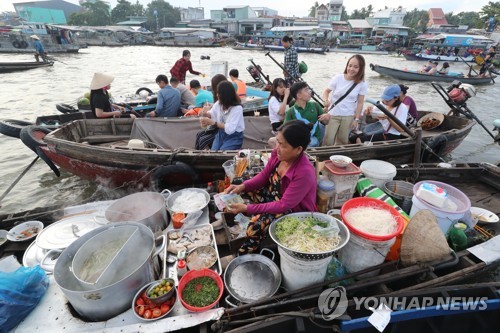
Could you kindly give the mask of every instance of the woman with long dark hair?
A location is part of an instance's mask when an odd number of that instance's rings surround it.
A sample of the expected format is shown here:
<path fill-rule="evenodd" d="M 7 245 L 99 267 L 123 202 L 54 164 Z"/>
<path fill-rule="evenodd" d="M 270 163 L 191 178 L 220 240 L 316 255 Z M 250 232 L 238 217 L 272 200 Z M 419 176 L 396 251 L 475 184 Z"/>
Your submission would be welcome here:
<path fill-rule="evenodd" d="M 236 93 L 233 84 L 227 81 L 222 81 L 217 86 L 217 100 L 209 112 L 210 118 L 203 117 L 200 120 L 202 126 L 214 126 L 218 129 L 211 150 L 228 150 L 241 149 L 243 142 L 243 134 L 245 127 L 243 116 L 243 110 L 240 99 Z"/>
<path fill-rule="evenodd" d="M 277 141 L 277 146 L 272 152 L 271 156 L 264 170 L 242 184 L 229 186 L 225 192 L 238 194 L 246 192 L 252 203 L 248 204 L 231 204 L 227 211 L 234 214 L 247 213 L 252 216 L 246 231 L 245 241 L 239 250 L 239 254 L 258 253 L 261 243 L 265 239 L 267 230 L 273 220 L 285 214 L 293 212 L 316 212 L 316 171 L 305 153 L 311 139 L 310 133 L 312 125 L 299 120 L 291 120 L 279 127 L 276 137 Z"/>
<path fill-rule="evenodd" d="M 268 105 L 269 117 L 273 131 L 277 131 L 277 130 L 283 123 L 287 107 L 291 100 L 290 92 L 290 88 L 287 87 L 284 79 L 280 78 L 276 78 L 273 82 L 270 93 Z"/>

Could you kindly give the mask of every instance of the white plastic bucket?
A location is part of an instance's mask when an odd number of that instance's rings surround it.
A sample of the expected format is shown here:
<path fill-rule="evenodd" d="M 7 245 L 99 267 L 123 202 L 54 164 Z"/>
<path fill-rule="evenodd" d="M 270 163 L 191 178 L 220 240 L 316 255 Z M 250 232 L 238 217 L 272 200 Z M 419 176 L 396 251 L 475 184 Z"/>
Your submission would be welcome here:
<path fill-rule="evenodd" d="M 469 198 L 464 193 L 452 186 L 445 183 L 434 181 L 424 181 L 426 182 L 434 184 L 446 190 L 449 196 L 449 200 L 452 200 L 457 206 L 457 210 L 453 211 L 443 208 L 439 208 L 427 203 L 423 200 L 421 200 L 415 195 L 413 195 L 412 200 L 413 204 L 410 213 L 410 217 L 413 217 L 418 211 L 426 209 L 432 211 L 437 219 L 439 227 L 445 236 L 453 222 L 458 220 L 464 217 L 466 213 L 470 212 L 471 204 Z M 414 184 L 413 192 L 416 193 L 419 187 L 422 185 L 423 181 Z"/>
<path fill-rule="evenodd" d="M 397 238 L 395 237 L 385 241 L 379 241 L 369 240 L 361 237 L 352 232 L 351 233 L 350 240 L 338 253 L 339 261 L 345 266 L 349 273 L 353 273 L 383 263 L 387 254 Z M 379 271 L 374 271 L 372 272 L 363 274 L 364 277 L 377 275 Z"/>
<path fill-rule="evenodd" d="M 329 263 L 331 260 L 331 256 L 320 260 L 308 261 L 295 258 L 286 253 L 282 248 L 278 246 L 278 251 L 280 255 L 280 265 L 284 284 L 287 290 L 295 290 L 315 284 L 324 281 Z"/>
<path fill-rule="evenodd" d="M 371 180 L 374 185 L 383 190 L 386 182 L 393 180 L 397 173 L 396 167 L 392 164 L 384 161 L 376 160 L 366 160 L 361 163 L 360 168 L 363 173 L 367 178 Z"/>

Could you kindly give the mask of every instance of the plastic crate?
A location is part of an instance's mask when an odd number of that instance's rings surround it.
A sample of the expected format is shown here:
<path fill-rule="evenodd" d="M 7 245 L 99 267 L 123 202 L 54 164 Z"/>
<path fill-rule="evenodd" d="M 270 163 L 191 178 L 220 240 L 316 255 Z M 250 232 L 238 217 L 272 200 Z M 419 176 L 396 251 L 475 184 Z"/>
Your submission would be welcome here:
<path fill-rule="evenodd" d="M 329 208 L 334 208 L 341 207 L 343 203 L 352 198 L 354 194 L 356 187 L 357 182 L 362 171 L 355 165 L 351 163 L 345 168 L 336 167 L 330 160 L 325 162 L 324 170 L 329 179 L 333 181 L 335 185 L 335 193 L 334 200 L 332 200 L 334 207 Z"/>

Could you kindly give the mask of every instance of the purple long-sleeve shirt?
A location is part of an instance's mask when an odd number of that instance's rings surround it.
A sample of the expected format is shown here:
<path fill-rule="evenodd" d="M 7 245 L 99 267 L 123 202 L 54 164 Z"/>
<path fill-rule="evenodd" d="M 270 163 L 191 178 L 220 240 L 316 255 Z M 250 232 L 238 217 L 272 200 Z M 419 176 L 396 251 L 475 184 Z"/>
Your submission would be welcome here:
<path fill-rule="evenodd" d="M 305 154 L 302 154 L 287 171 L 285 175 L 281 178 L 281 200 L 266 203 L 250 204 L 247 207 L 247 212 L 252 215 L 262 213 L 277 214 L 284 213 L 290 210 L 294 212 L 317 211 L 316 204 L 316 173 L 313 166 Z M 269 178 L 271 174 L 276 168 L 279 163 L 276 150 L 273 150 L 271 157 L 263 171 L 251 179 L 244 182 L 245 188 L 245 192 L 255 191 L 269 185 Z"/>

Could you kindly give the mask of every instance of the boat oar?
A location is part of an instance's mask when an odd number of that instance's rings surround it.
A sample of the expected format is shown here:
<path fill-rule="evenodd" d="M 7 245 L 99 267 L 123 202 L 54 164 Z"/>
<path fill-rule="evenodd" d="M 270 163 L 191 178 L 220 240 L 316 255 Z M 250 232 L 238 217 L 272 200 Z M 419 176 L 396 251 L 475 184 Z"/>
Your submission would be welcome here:
<path fill-rule="evenodd" d="M 14 187 L 35 163 L 39 158 L 39 156 L 36 156 L 32 162 L 22 171 L 14 181 L 6 190 L 0 197 L 0 203 L 6 196 Z M 0 206 L 1 208 L 1 204 Z"/>
<path fill-rule="evenodd" d="M 260 66 L 254 63 L 253 59 L 251 57 L 249 60 L 257 71 L 258 71 L 261 76 L 266 80 L 269 85 L 272 85 L 272 83 L 269 78 L 269 75 L 265 75 L 262 71 Z"/>
<path fill-rule="evenodd" d="M 45 56 L 46 59 L 52 61 L 56 61 L 66 65 L 68 65 L 68 64 L 63 62 L 59 60 L 49 56 Z"/>
<path fill-rule="evenodd" d="M 271 58 L 275 64 L 277 64 L 287 75 L 288 76 L 293 78 L 299 81 L 304 82 L 306 83 L 311 90 L 312 94 L 312 98 L 319 104 L 322 106 L 320 107 L 324 107 L 324 102 L 318 94 L 313 90 L 311 86 L 300 77 L 295 78 L 285 69 L 283 65 L 279 63 L 275 58 L 270 55 L 270 52 L 267 52 L 265 55 Z"/>
<path fill-rule="evenodd" d="M 389 111 L 387 110 L 383 104 L 376 100 L 372 98 L 366 98 L 366 102 L 373 104 L 375 106 L 385 114 L 388 118 L 394 122 L 408 134 L 412 139 L 416 139 L 416 134 L 411 130 Z M 445 160 L 440 156 L 433 151 L 434 150 L 422 140 L 421 139 L 421 143 L 424 147 L 427 150 L 433 154 L 437 157 L 443 162 L 445 162 Z"/>

